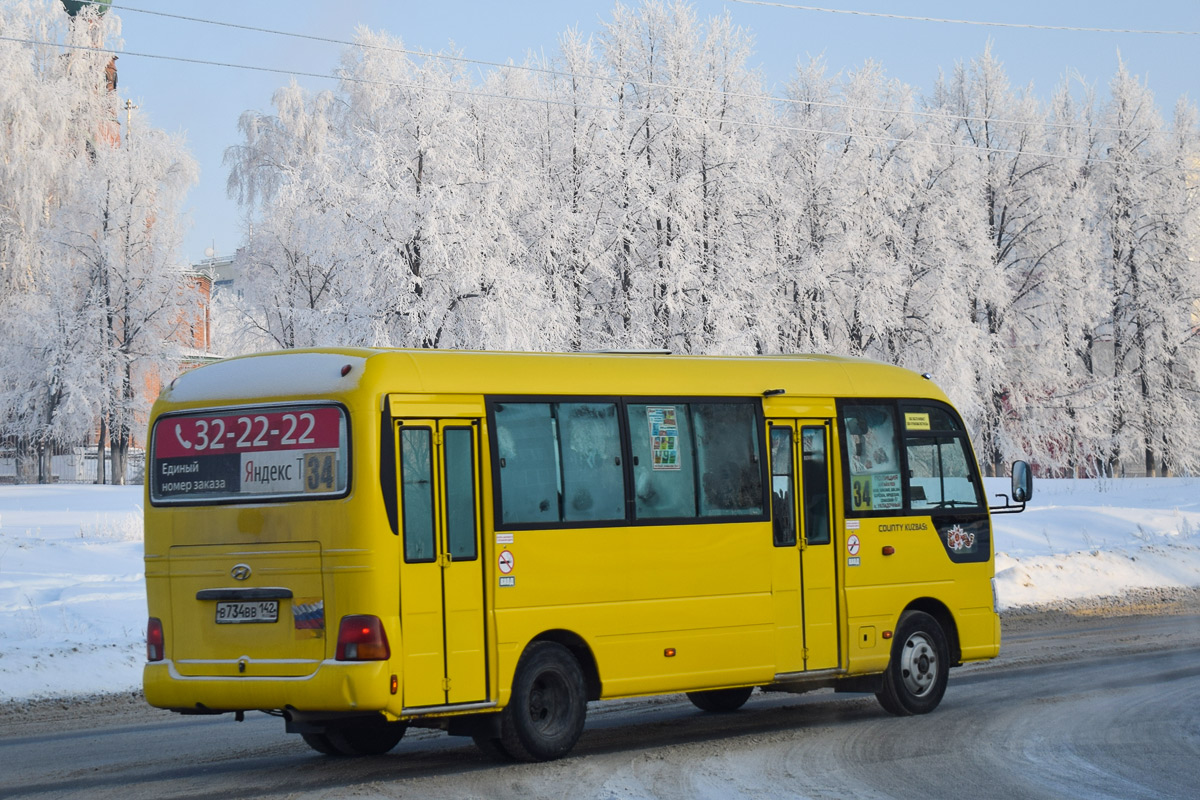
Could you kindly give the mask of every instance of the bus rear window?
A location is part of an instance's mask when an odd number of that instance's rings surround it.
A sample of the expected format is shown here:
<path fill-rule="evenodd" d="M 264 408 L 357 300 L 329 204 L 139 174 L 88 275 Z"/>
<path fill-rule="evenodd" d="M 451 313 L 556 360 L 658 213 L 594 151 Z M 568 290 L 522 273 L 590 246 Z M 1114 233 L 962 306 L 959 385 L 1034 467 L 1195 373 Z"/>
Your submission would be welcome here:
<path fill-rule="evenodd" d="M 151 435 L 151 501 L 155 504 L 179 504 L 324 498 L 344 495 L 348 489 L 349 447 L 346 413 L 341 407 L 332 405 L 256 407 L 169 415 L 157 419 Z"/>

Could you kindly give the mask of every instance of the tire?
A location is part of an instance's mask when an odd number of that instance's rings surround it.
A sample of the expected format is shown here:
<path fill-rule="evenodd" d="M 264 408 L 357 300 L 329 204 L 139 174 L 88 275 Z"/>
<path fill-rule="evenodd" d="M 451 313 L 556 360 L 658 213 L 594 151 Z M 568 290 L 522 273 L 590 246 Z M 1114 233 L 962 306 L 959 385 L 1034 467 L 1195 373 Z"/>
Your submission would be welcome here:
<path fill-rule="evenodd" d="M 323 735 L 337 755 L 356 757 L 380 755 L 386 753 L 395 747 L 404 735 L 407 727 L 405 723 L 389 723 L 381 716 L 377 718 L 356 721 L 329 728 Z M 309 740 L 309 734 L 303 738 L 315 749 L 319 748 Z"/>
<path fill-rule="evenodd" d="M 303 733 L 302 737 L 305 743 L 309 745 L 312 749 L 324 755 L 337 756 L 341 754 L 330 741 L 327 735 L 323 733 Z"/>
<path fill-rule="evenodd" d="M 938 706 L 946 690 L 949 668 L 949 655 L 946 637 L 939 623 L 931 615 L 918 611 L 906 611 L 901 615 L 894 640 L 890 660 L 883 677 L 882 685 L 876 696 L 883 708 L 893 715 L 903 716 L 929 713 Z"/>
<path fill-rule="evenodd" d="M 477 748 L 486 756 L 496 761 L 509 762 L 514 760 L 512 756 L 504 749 L 502 740 L 495 737 L 483 735 L 477 735 L 472 737 Z"/>
<path fill-rule="evenodd" d="M 745 687 L 741 688 L 726 689 L 692 692 L 687 693 L 688 699 L 699 709 L 707 712 L 722 713 L 734 712 L 743 706 L 753 692 L 753 687 Z"/>
<path fill-rule="evenodd" d="M 501 735 L 499 745 L 503 753 L 516 760 L 533 762 L 554 760 L 565 756 L 577 742 L 583 730 L 586 714 L 586 692 L 583 672 L 578 662 L 568 649 L 554 642 L 535 642 L 528 647 L 518 663 L 508 704 L 501 714 Z"/>

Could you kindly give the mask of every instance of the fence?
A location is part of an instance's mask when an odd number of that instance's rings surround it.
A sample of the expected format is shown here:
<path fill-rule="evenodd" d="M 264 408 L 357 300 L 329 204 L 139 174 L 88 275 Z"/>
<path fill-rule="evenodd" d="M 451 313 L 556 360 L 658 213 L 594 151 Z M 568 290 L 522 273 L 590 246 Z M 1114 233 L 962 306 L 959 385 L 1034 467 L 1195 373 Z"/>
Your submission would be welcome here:
<path fill-rule="evenodd" d="M 95 448 L 76 447 L 68 453 L 51 456 L 51 483 L 95 483 L 97 475 L 97 454 Z M 144 482 L 145 470 L 145 453 L 143 449 L 131 448 L 128 454 L 125 476 L 125 484 L 140 484 Z M 13 484 L 17 482 L 17 468 L 15 451 L 10 450 L 0 450 L 0 484 Z M 110 454 L 105 451 L 105 483 L 112 483 L 112 467 Z"/>

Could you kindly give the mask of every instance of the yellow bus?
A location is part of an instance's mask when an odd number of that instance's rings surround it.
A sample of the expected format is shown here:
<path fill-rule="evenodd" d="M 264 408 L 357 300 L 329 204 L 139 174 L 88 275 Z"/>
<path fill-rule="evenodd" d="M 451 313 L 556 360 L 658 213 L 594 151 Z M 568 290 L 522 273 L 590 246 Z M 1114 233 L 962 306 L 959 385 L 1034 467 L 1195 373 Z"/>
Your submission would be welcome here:
<path fill-rule="evenodd" d="M 409 725 L 468 735 L 493 756 L 532 761 L 561 758 L 580 738 L 588 701 L 683 692 L 706 712 L 736 711 L 755 690 L 874 692 L 887 712 L 903 715 L 931 712 L 944 696 L 949 667 L 996 656 L 1000 645 L 990 520 L 977 463 L 960 416 L 928 376 L 861 360 L 819 356 L 689 357 L 650 354 L 535 354 L 320 348 L 234 358 L 186 372 L 162 392 L 151 413 L 145 512 L 145 563 L 149 614 L 144 689 L 149 704 L 187 714 L 274 712 L 315 750 L 332 755 L 378 754 L 393 748 Z M 1028 468 L 1018 461 L 1003 510 L 1017 510 L 1032 491 Z"/>

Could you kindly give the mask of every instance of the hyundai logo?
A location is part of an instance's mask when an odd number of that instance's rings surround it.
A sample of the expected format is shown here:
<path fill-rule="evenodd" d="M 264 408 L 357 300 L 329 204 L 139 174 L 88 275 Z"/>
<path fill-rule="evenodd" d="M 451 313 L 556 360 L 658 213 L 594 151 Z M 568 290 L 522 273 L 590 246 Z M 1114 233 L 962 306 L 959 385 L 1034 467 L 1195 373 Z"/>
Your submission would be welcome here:
<path fill-rule="evenodd" d="M 241 581 L 245 581 L 251 576 L 252 572 L 251 567 L 244 563 L 239 563 L 232 568 L 230 572 L 231 576 L 236 580 Z"/>

